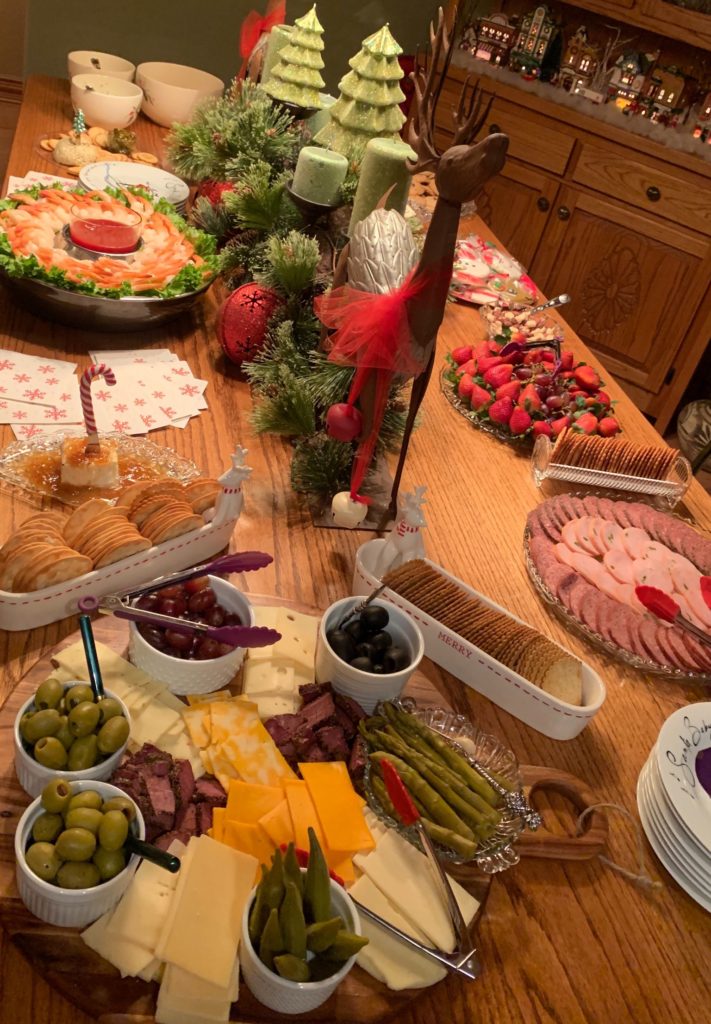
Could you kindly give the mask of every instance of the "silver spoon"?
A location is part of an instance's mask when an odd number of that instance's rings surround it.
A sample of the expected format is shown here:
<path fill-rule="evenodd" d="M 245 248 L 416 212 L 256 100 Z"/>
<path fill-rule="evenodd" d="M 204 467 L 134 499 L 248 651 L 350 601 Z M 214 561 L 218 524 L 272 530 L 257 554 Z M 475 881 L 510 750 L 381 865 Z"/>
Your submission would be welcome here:
<path fill-rule="evenodd" d="M 572 301 L 571 295 L 564 293 L 542 304 L 535 307 L 528 311 L 531 315 L 550 309 L 564 305 Z"/>

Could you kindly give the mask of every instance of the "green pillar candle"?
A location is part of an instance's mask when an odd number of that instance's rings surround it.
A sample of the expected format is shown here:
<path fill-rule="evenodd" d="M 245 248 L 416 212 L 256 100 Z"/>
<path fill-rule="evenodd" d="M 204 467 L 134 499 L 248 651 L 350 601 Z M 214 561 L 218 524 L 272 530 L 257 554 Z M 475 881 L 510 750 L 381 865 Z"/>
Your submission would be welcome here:
<path fill-rule="evenodd" d="M 286 46 L 290 41 L 290 37 L 293 30 L 293 26 L 284 24 L 275 26 L 271 29 L 267 40 L 263 66 L 260 81 L 263 85 L 269 78 L 273 67 L 280 59 L 279 54 L 282 48 Z"/>
<path fill-rule="evenodd" d="M 328 94 L 320 93 L 319 96 L 323 107 L 306 120 L 306 125 L 311 133 L 312 137 L 325 126 L 330 117 L 329 108 L 336 102 L 336 98 Z"/>
<path fill-rule="evenodd" d="M 339 190 L 345 178 L 348 167 L 348 160 L 341 154 L 315 146 L 308 146 L 301 149 L 294 174 L 292 188 L 295 194 L 309 201 L 329 205 L 334 204 L 338 197 Z"/>
<path fill-rule="evenodd" d="M 373 211 L 383 196 L 394 185 L 385 207 L 404 213 L 408 198 L 411 176 L 406 167 L 406 160 L 416 160 L 416 155 L 409 145 L 399 140 L 376 138 L 368 142 L 360 170 L 360 177 L 355 197 L 348 233 L 351 235 L 356 225 Z"/>

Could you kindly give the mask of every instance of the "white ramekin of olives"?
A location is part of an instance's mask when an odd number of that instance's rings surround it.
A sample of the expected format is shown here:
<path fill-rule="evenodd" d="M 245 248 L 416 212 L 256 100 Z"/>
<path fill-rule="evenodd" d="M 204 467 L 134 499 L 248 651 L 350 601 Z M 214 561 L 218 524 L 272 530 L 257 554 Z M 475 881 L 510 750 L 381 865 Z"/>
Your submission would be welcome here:
<path fill-rule="evenodd" d="M 349 597 L 332 604 L 324 613 L 319 626 L 315 664 L 316 682 L 331 682 L 334 690 L 356 701 L 366 712 L 371 713 L 379 701 L 397 699 L 424 656 L 424 639 L 416 623 L 396 606 L 386 601 L 375 600 L 362 612 L 352 617 L 340 628 L 346 615 L 362 602 L 362 597 Z"/>
<path fill-rule="evenodd" d="M 116 695 L 107 691 L 103 700 L 96 702 L 89 684 L 81 680 L 62 683 L 50 676 L 38 688 L 35 694 L 19 711 L 14 725 L 15 769 L 21 787 L 32 797 L 38 796 L 48 781 L 58 773 L 66 774 L 73 781 L 108 779 L 121 761 L 130 733 L 130 718 L 128 709 Z"/>
<path fill-rule="evenodd" d="M 124 846 L 128 832 L 140 840 L 145 838 L 144 820 L 138 807 L 122 790 L 106 782 L 87 780 L 77 782 L 61 776 L 53 776 L 46 783 L 41 796 L 32 802 L 21 817 L 15 835 L 16 881 L 21 899 L 31 913 L 47 923 L 65 927 L 85 927 L 112 908 L 124 893 L 139 862 L 137 855 L 127 853 Z"/>

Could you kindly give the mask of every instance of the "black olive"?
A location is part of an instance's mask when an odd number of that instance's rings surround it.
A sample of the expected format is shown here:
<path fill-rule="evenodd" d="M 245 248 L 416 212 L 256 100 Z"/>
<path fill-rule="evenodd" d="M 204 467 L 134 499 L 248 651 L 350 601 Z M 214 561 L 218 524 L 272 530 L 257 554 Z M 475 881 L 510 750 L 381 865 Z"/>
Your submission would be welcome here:
<path fill-rule="evenodd" d="M 374 663 L 380 660 L 379 653 L 372 643 L 365 641 L 357 645 L 356 652 L 357 656 L 369 658 L 370 661 Z"/>
<path fill-rule="evenodd" d="M 392 646 L 385 651 L 383 658 L 383 666 L 386 673 L 392 673 L 401 671 L 408 667 L 411 661 L 409 652 L 400 647 Z"/>
<path fill-rule="evenodd" d="M 371 604 L 365 608 L 361 614 L 361 619 L 366 629 L 370 632 L 377 632 L 385 629 L 389 622 L 389 615 L 386 609 L 381 606 Z"/>
<path fill-rule="evenodd" d="M 336 655 L 344 661 L 349 662 L 356 656 L 356 646 L 351 636 L 346 632 L 339 630 L 331 630 L 327 635 L 327 641 Z"/>
<path fill-rule="evenodd" d="M 369 637 L 369 642 L 374 646 L 376 650 L 382 653 L 383 652 L 393 645 L 393 639 L 390 633 L 386 631 L 381 631 Z"/>
<path fill-rule="evenodd" d="M 366 672 L 373 672 L 374 668 L 373 664 L 368 657 L 355 657 L 350 663 L 351 667 Z"/>
<path fill-rule="evenodd" d="M 385 674 L 385 669 L 382 663 L 378 664 L 374 664 L 372 670 L 374 674 Z"/>
<path fill-rule="evenodd" d="M 343 627 L 343 631 L 349 635 L 356 644 L 365 641 L 367 634 L 367 632 L 359 617 L 357 617 L 350 621 Z"/>

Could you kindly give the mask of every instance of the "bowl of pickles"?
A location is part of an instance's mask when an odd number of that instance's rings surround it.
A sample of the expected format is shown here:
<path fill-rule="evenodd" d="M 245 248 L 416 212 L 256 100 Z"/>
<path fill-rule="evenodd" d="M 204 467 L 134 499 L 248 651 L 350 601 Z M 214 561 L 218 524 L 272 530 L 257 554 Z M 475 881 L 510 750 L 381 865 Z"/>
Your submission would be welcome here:
<path fill-rule="evenodd" d="M 145 824 L 139 808 L 122 790 L 106 782 L 91 780 L 75 782 L 66 777 L 54 775 L 46 782 L 39 796 L 28 807 L 20 819 L 15 835 L 16 879 L 20 897 L 31 913 L 47 923 L 65 927 L 85 927 L 112 908 L 124 894 L 140 859 L 128 850 L 129 835 L 144 840 Z"/>
<path fill-rule="evenodd" d="M 243 915 L 240 945 L 240 966 L 245 983 L 256 999 L 272 1010 L 284 1014 L 306 1013 L 322 1005 L 336 989 L 354 965 L 358 952 L 369 940 L 362 935 L 356 906 L 339 883 L 332 878 L 313 829 L 309 827 L 310 852 L 295 850 L 293 843 L 275 850 L 270 866 L 262 865 L 262 878 L 249 899 Z"/>
<path fill-rule="evenodd" d="M 34 695 L 23 706 L 16 717 L 14 729 L 15 771 L 22 787 L 31 797 L 37 797 L 51 778 L 58 773 L 66 774 L 72 781 L 107 780 L 120 762 L 130 735 L 130 716 L 125 704 L 108 690 L 102 699 L 97 701 L 89 684 L 81 680 L 62 682 L 51 676 L 41 683 Z"/>

